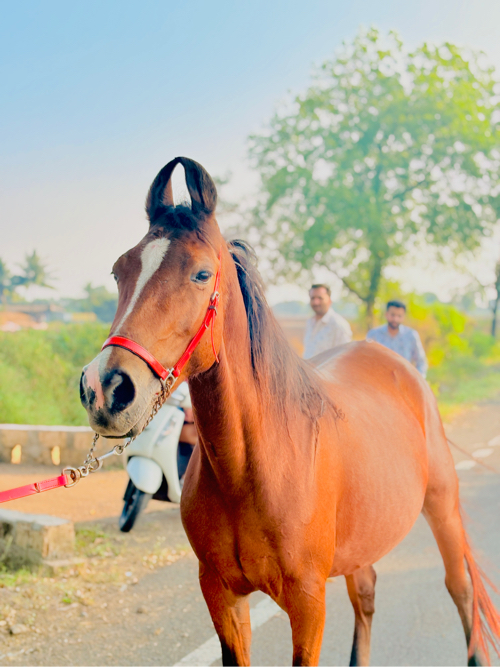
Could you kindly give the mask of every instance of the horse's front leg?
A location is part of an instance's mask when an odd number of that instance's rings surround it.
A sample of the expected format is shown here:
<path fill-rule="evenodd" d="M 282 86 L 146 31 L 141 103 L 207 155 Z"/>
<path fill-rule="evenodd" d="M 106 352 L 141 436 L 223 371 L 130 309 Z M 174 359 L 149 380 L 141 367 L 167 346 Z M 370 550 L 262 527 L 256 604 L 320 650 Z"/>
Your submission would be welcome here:
<path fill-rule="evenodd" d="M 325 592 L 325 581 L 320 578 L 313 577 L 304 579 L 295 579 L 284 583 L 282 593 L 277 601 L 287 612 L 291 623 L 293 646 L 293 665 L 318 665 L 319 661 L 326 615 Z"/>
<path fill-rule="evenodd" d="M 237 595 L 224 586 L 217 572 L 205 567 L 200 562 L 200 583 L 203 595 L 207 605 L 216 631 L 221 643 L 223 665 L 250 665 L 251 630 L 248 597 Z"/>

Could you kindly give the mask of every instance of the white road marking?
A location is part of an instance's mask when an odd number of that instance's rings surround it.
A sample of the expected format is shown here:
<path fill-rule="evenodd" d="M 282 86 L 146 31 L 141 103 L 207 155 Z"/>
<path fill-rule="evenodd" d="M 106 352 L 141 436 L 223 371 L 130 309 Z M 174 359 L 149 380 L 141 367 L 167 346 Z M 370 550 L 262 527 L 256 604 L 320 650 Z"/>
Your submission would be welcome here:
<path fill-rule="evenodd" d="M 144 287 L 160 266 L 168 250 L 170 244 L 170 240 L 166 238 L 160 238 L 152 241 L 143 248 L 141 255 L 141 272 L 137 280 L 133 294 L 126 311 L 115 330 L 114 335 L 118 335 L 120 329 L 133 310 Z"/>
<path fill-rule="evenodd" d="M 500 434 L 492 439 L 487 443 L 489 447 L 493 447 L 500 446 Z"/>
<path fill-rule="evenodd" d="M 174 667 L 188 666 L 195 667 L 211 665 L 213 662 L 221 657 L 221 648 L 218 636 L 214 635 L 195 650 L 183 657 Z M 280 607 L 270 598 L 266 598 L 260 602 L 250 610 L 251 623 L 252 631 L 261 626 L 280 611 Z"/>
<path fill-rule="evenodd" d="M 473 460 L 467 459 L 461 461 L 455 465 L 456 470 L 468 470 L 472 468 L 477 465 L 477 462 Z"/>
<path fill-rule="evenodd" d="M 495 451 L 491 448 L 482 448 L 473 452 L 472 455 L 475 458 L 485 458 L 489 456 Z"/>

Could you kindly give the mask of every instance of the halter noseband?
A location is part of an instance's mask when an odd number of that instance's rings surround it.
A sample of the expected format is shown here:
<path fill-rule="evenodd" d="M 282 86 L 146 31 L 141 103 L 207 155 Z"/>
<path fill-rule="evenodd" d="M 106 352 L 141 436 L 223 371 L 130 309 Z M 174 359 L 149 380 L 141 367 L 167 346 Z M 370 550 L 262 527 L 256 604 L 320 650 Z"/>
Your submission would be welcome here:
<path fill-rule="evenodd" d="M 213 334 L 213 325 L 220 299 L 221 253 L 219 253 L 219 267 L 215 277 L 214 288 L 204 319 L 200 327 L 183 354 L 176 364 L 171 368 L 167 369 L 146 349 L 131 339 L 119 335 L 109 337 L 102 346 L 101 351 L 110 346 L 120 347 L 128 350 L 143 360 L 150 368 L 154 374 L 158 376 L 164 387 L 170 390 L 173 386 L 198 345 L 206 329 L 211 328 L 211 337 L 212 349 L 217 363 L 219 363 L 219 359 L 215 348 Z"/>

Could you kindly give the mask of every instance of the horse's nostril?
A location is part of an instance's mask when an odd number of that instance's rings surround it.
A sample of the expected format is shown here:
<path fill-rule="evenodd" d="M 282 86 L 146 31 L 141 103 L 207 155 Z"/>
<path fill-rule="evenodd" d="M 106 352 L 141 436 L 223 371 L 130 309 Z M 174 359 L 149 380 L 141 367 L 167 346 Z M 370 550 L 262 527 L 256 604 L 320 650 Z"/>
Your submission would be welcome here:
<path fill-rule="evenodd" d="M 110 412 L 120 412 L 127 408 L 133 401 L 135 397 L 135 388 L 133 383 L 128 374 L 121 371 L 116 371 L 108 378 L 107 383 L 111 391 Z"/>
<path fill-rule="evenodd" d="M 81 402 L 83 406 L 86 406 L 88 402 L 87 395 L 85 389 L 84 383 L 85 371 L 83 371 L 80 380 L 80 396 Z"/>

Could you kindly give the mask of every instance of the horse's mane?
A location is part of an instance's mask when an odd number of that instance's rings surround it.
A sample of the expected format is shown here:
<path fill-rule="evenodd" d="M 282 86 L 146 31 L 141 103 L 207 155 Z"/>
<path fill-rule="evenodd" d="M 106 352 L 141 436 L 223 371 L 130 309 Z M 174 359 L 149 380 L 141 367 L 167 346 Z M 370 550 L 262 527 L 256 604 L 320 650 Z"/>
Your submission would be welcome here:
<path fill-rule="evenodd" d="M 328 407 L 332 409 L 334 416 L 339 417 L 340 413 L 333 404 L 324 387 L 321 379 L 312 366 L 298 356 L 290 346 L 265 297 L 262 279 L 256 267 L 256 254 L 246 242 L 239 240 L 233 240 L 227 244 L 236 266 L 239 283 L 247 315 L 250 338 L 252 366 L 255 378 L 258 383 L 264 405 L 275 405 L 278 415 L 285 419 L 298 410 L 307 415 L 316 423 Z"/>

